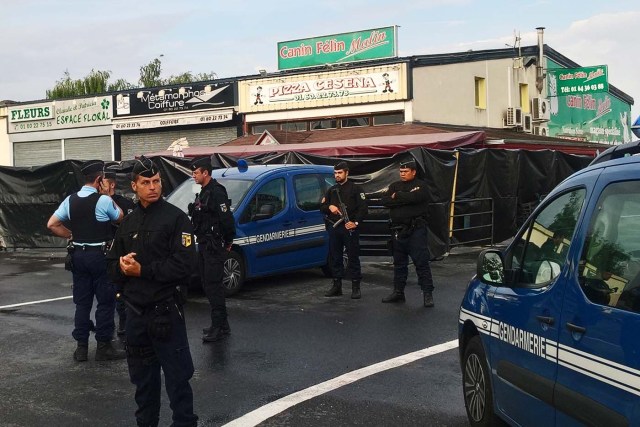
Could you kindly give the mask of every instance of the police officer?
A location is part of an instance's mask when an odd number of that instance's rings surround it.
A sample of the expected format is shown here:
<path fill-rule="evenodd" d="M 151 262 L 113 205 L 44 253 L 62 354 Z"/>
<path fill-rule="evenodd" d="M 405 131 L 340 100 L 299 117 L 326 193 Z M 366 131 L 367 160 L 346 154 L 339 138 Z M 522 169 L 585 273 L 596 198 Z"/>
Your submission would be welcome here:
<path fill-rule="evenodd" d="M 106 360 L 121 359 L 125 357 L 125 352 L 114 348 L 111 342 L 114 330 L 115 290 L 108 278 L 105 257 L 106 248 L 112 237 L 111 221 L 122 220 L 123 212 L 108 195 L 99 195 L 98 191 L 104 176 L 104 163 L 99 160 L 92 160 L 84 163 L 81 168 L 85 183 L 80 191 L 67 197 L 49 219 L 47 226 L 55 235 L 72 240 L 69 247 L 72 252 L 73 300 L 76 306 L 73 331 L 72 335 L 77 342 L 77 347 L 73 355 L 75 360 L 80 362 L 88 360 L 88 341 L 90 333 L 94 328 L 90 315 L 95 296 L 97 303 L 95 315 L 95 338 L 97 342 L 95 360 Z M 65 225 L 66 220 L 71 225 L 69 230 Z"/>
<path fill-rule="evenodd" d="M 116 185 L 116 172 L 107 168 L 105 172 L 100 191 L 103 194 L 110 196 L 122 211 L 125 216 L 130 213 L 135 209 L 135 204 L 131 199 L 115 193 Z M 121 300 L 116 300 L 116 311 L 118 314 L 117 335 L 124 335 L 125 331 L 126 315 L 125 303 Z M 112 223 L 112 229 L 114 236 L 118 226 L 117 223 Z M 116 294 L 122 293 L 122 289 L 116 287 Z"/>
<path fill-rule="evenodd" d="M 161 368 L 164 373 L 165 386 L 173 413 L 173 426 L 196 426 L 198 417 L 193 413 L 193 395 L 189 380 L 195 373 L 186 332 L 181 286 L 186 285 L 195 265 L 195 249 L 191 223 L 185 213 L 162 198 L 162 185 L 159 171 L 151 160 L 141 157 L 133 166 L 131 186 L 139 201 L 137 208 L 123 220 L 116 233 L 112 247 L 107 256 L 110 275 L 113 281 L 122 285 L 124 300 L 128 308 L 126 327 L 127 356 L 130 380 L 136 387 L 135 398 L 138 408 L 135 414 L 139 426 L 157 426 L 159 422 L 161 382 Z"/>
<path fill-rule="evenodd" d="M 361 299 L 361 292 L 360 285 L 362 276 L 359 255 L 359 226 L 367 213 L 367 206 L 365 200 L 365 194 L 358 185 L 348 180 L 349 170 L 347 163 L 343 161 L 334 166 L 334 176 L 336 184 L 328 189 L 322 201 L 320 209 L 325 215 L 329 234 L 330 254 L 333 284 L 325 296 L 330 297 L 342 295 L 342 280 L 344 276 L 343 253 L 345 246 L 348 254 L 348 269 L 350 273 L 352 282 L 352 299 Z"/>
<path fill-rule="evenodd" d="M 202 185 L 201 191 L 196 197 L 194 203 L 189 205 L 189 211 L 199 246 L 198 254 L 200 275 L 204 291 L 210 303 L 211 311 L 211 325 L 203 329 L 203 342 L 213 342 L 218 341 L 230 334 L 230 330 L 225 301 L 225 293 L 223 283 L 224 263 L 231 248 L 235 234 L 235 223 L 230 207 L 230 202 L 225 187 L 211 177 L 212 167 L 210 156 L 193 160 L 190 166 L 195 183 Z"/>
<path fill-rule="evenodd" d="M 423 301 L 424 307 L 434 307 L 432 292 L 434 288 L 429 259 L 430 258 L 427 243 L 427 190 L 425 182 L 416 178 L 416 161 L 411 159 L 400 163 L 400 180 L 391 184 L 382 199 L 382 203 L 389 208 L 393 238 L 394 286 L 393 292 L 388 296 L 382 299 L 383 303 L 405 302 L 404 290 L 408 274 L 408 256 L 412 258 L 418 278 L 418 283 L 423 292 Z"/>

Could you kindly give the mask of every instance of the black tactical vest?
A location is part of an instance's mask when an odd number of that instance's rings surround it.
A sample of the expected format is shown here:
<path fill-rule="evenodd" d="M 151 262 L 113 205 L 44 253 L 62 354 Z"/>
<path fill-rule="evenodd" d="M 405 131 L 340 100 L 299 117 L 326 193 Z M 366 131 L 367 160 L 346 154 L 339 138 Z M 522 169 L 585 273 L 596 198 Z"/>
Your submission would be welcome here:
<path fill-rule="evenodd" d="M 95 212 L 97 203 L 101 194 L 94 193 L 86 197 L 79 197 L 77 193 L 70 196 L 69 201 L 69 211 L 71 227 L 74 242 L 80 244 L 105 242 L 112 239 L 111 221 L 100 222 L 96 218 Z"/>

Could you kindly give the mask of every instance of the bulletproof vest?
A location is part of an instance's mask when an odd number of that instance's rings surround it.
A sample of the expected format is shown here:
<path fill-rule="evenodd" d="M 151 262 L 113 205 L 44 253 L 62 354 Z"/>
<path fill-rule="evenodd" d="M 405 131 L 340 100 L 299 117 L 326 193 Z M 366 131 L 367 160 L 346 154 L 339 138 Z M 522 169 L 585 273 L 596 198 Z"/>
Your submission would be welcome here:
<path fill-rule="evenodd" d="M 215 183 L 211 182 L 211 188 L 205 188 L 196 197 L 193 208 L 192 221 L 194 228 L 194 233 L 199 236 L 212 235 L 219 233 L 219 215 L 217 210 L 210 210 L 209 206 L 211 202 L 210 200 L 213 196 L 213 186 Z"/>
<path fill-rule="evenodd" d="M 100 197 L 99 193 L 94 193 L 86 197 L 80 197 L 76 194 L 71 195 L 69 199 L 69 208 L 71 228 L 73 235 L 73 241 L 76 243 L 98 243 L 107 241 L 112 239 L 111 221 L 100 222 L 96 218 L 95 212 L 97 203 Z"/>

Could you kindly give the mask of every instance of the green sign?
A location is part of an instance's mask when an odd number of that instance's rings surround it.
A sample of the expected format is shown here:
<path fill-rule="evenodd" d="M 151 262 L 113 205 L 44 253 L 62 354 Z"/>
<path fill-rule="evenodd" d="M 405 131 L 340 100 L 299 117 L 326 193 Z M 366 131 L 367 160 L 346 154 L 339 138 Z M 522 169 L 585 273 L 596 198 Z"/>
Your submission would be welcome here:
<path fill-rule="evenodd" d="M 553 74 L 557 82 L 557 95 L 561 96 L 582 94 L 589 93 L 593 93 L 608 92 L 607 65 L 602 65 L 598 66 L 566 69 L 549 70 L 549 75 Z"/>
<path fill-rule="evenodd" d="M 344 33 L 312 38 L 295 40 L 278 43 L 278 69 L 280 70 L 309 67 L 328 64 L 336 64 L 367 60 L 396 57 L 397 53 L 396 38 L 396 26 L 388 27 L 349 33 Z"/>

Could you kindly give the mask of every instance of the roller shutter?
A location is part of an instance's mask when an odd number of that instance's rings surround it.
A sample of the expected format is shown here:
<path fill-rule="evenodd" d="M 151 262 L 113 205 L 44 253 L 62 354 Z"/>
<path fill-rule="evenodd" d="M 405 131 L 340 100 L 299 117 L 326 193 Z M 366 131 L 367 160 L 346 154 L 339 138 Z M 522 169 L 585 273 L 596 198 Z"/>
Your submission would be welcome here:
<path fill-rule="evenodd" d="M 111 136 L 97 136 L 96 137 L 74 138 L 65 139 L 65 145 L 64 149 L 65 153 L 65 159 L 75 159 L 82 160 L 97 159 L 107 161 L 113 160 L 111 146 Z"/>
<path fill-rule="evenodd" d="M 61 140 L 51 140 L 47 141 L 27 142 L 13 142 L 14 160 L 14 166 L 38 166 L 60 161 L 62 160 L 62 144 Z"/>
<path fill-rule="evenodd" d="M 122 133 L 121 140 L 121 159 L 124 160 L 132 159 L 142 154 L 166 150 L 171 143 L 180 138 L 186 137 L 190 147 L 201 146 L 216 146 L 237 138 L 237 127 L 224 127 L 226 128 L 182 130 L 176 130 L 148 133 L 132 134 Z M 167 151 L 167 155 L 171 155 L 171 151 Z"/>

